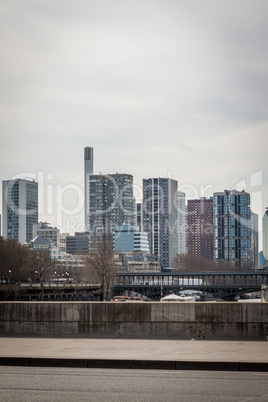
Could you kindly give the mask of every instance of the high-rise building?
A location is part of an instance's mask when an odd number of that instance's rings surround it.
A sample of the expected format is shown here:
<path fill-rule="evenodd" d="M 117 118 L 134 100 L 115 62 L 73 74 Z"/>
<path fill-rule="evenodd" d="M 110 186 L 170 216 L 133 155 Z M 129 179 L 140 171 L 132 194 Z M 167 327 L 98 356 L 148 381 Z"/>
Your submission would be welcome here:
<path fill-rule="evenodd" d="M 137 203 L 135 204 L 136 208 L 136 225 L 139 226 L 139 230 L 142 231 L 142 223 L 143 225 L 142 218 L 142 203 Z"/>
<path fill-rule="evenodd" d="M 200 199 L 188 200 L 187 207 L 187 223 L 188 221 L 187 230 L 187 241 L 188 255 L 192 254 L 201 256 L 207 259 L 213 259 L 213 198 L 207 199 L 203 197 Z"/>
<path fill-rule="evenodd" d="M 104 175 L 92 175 L 88 177 L 88 187 L 89 191 L 88 200 L 88 221 L 87 225 L 90 236 L 90 245 L 91 247 L 105 236 L 106 239 L 112 240 L 113 232 L 116 226 L 121 226 L 125 224 L 133 225 L 135 223 L 134 212 L 133 183 L 133 176 L 128 174 L 118 174 Z"/>
<path fill-rule="evenodd" d="M 89 204 L 89 176 L 93 174 L 94 165 L 93 164 L 93 148 L 91 147 L 85 147 L 84 150 L 84 198 L 85 218 L 85 230 L 88 230 L 88 224 Z"/>
<path fill-rule="evenodd" d="M 251 211 L 251 219 L 250 223 L 251 227 L 251 255 L 252 267 L 257 268 L 259 265 L 259 260 L 258 241 L 258 215 L 255 213 Z"/>
<path fill-rule="evenodd" d="M 147 179 L 143 179 L 143 230 L 148 233 L 149 243 L 150 249 L 152 254 L 156 255 L 159 259 L 163 270 L 170 268 L 175 257 L 178 253 L 178 226 L 177 189 L 178 185 L 177 181 L 169 178 L 151 178 Z"/>
<path fill-rule="evenodd" d="M 39 235 L 44 239 L 48 241 L 49 242 L 53 243 L 54 246 L 59 247 L 60 239 L 60 233 L 58 228 L 49 226 L 49 223 L 45 222 L 40 222 L 38 223 L 34 223 L 33 226 L 33 238 Z"/>
<path fill-rule="evenodd" d="M 113 232 L 116 226 L 129 225 L 134 225 L 135 221 L 134 201 L 133 192 L 133 176 L 128 174 L 93 174 L 93 148 L 87 147 L 84 152 L 85 166 L 85 227 L 89 233 L 90 243 L 90 248 L 94 248 L 99 241 L 104 238 L 113 240 Z"/>
<path fill-rule="evenodd" d="M 251 263 L 251 213 L 249 205 L 250 205 L 250 195 L 244 191 L 240 192 L 235 190 L 229 191 L 225 190 L 224 192 L 218 192 L 213 194 L 214 222 L 214 259 L 219 261 L 222 260 L 229 261 L 240 267 L 245 261 L 247 264 Z"/>
<path fill-rule="evenodd" d="M 180 191 L 178 193 L 178 254 L 182 255 L 187 253 L 186 244 L 187 222 L 187 210 L 185 202 L 185 193 L 184 193 Z"/>
<path fill-rule="evenodd" d="M 263 241 L 263 254 L 266 261 L 268 261 L 268 208 L 266 208 L 266 210 L 263 216 L 262 223 Z"/>
<path fill-rule="evenodd" d="M 9 239 L 14 239 L 21 243 L 30 242 L 33 238 L 33 224 L 38 222 L 38 183 L 34 181 L 30 181 L 21 179 L 15 179 L 13 180 L 7 180 L 2 182 L 2 194 L 3 200 L 2 205 L 3 233 L 3 237 Z"/>

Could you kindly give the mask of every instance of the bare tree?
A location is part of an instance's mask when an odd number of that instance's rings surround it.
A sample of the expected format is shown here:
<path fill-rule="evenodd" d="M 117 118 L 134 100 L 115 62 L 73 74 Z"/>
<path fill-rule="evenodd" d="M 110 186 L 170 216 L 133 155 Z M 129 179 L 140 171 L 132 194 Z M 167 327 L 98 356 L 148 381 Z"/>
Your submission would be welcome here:
<path fill-rule="evenodd" d="M 177 271 L 182 272 L 182 271 L 189 272 L 205 272 L 210 271 L 223 272 L 246 271 L 250 269 L 250 261 L 248 260 L 243 261 L 243 263 L 239 265 L 234 263 L 233 261 L 225 260 L 216 260 L 207 259 L 202 256 L 194 254 L 187 254 L 183 255 L 178 255 L 174 258 L 172 266 L 173 271 Z"/>
<path fill-rule="evenodd" d="M 213 271 L 216 270 L 216 265 L 214 261 L 215 260 L 210 260 L 205 258 L 202 256 L 194 254 L 187 254 L 183 255 L 178 255 L 174 258 L 172 268 L 173 266 L 173 271 L 199 272 Z"/>
<path fill-rule="evenodd" d="M 178 272 L 182 272 L 186 270 L 186 255 L 184 254 L 177 254 L 173 260 L 172 263 L 172 270 Z"/>
<path fill-rule="evenodd" d="M 116 270 L 114 260 L 112 242 L 111 242 L 104 239 L 95 247 L 95 251 L 90 252 L 86 261 L 85 275 L 87 279 L 95 282 L 97 281 L 101 284 L 102 300 L 109 300 L 114 285 Z"/>
<path fill-rule="evenodd" d="M 25 281 L 28 279 L 31 273 L 33 259 L 31 250 L 27 247 L 22 245 L 13 239 L 3 239 L 3 237 L 0 237 L 0 279 L 6 282 L 13 283 Z"/>

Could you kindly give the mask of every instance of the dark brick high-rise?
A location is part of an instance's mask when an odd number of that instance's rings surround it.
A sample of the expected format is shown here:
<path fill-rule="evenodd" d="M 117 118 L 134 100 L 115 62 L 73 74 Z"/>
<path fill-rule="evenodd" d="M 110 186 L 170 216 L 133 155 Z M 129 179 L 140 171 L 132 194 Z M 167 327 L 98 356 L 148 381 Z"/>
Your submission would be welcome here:
<path fill-rule="evenodd" d="M 213 199 L 200 198 L 202 199 L 188 200 L 187 207 L 187 215 L 188 229 L 187 242 L 188 254 L 193 254 L 205 257 L 207 259 L 213 259 Z"/>

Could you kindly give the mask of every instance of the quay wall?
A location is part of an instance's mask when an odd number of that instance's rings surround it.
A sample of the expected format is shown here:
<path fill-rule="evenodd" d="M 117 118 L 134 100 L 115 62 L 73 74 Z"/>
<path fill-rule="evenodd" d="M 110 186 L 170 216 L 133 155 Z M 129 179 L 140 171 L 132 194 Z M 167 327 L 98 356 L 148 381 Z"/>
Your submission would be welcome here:
<path fill-rule="evenodd" d="M 52 337 L 113 337 L 136 338 L 183 339 L 233 339 L 265 340 L 268 335 L 268 303 L 239 303 L 235 302 L 197 303 L 126 302 L 0 302 L 0 336 L 29 336 Z"/>

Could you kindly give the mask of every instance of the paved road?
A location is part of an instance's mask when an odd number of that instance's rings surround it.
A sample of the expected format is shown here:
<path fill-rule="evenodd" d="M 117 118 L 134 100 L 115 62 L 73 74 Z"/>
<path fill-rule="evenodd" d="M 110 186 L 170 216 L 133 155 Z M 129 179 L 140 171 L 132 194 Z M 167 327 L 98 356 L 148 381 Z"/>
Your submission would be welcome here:
<path fill-rule="evenodd" d="M 244 373 L 234 372 L 173 371 L 145 370 L 119 370 L 55 368 L 11 367 L 1 366 L 0 371 L 0 401 L 11 402 L 34 402 L 38 401 L 61 402 L 85 401 L 130 402 L 164 402 L 182 401 L 193 402 L 224 402 L 268 402 L 268 373 L 256 373 L 248 372 Z"/>
<path fill-rule="evenodd" d="M 265 339 L 263 342 L 235 341 L 215 341 L 167 340 L 141 339 L 130 339 L 116 338 L 112 339 L 104 338 L 100 339 L 94 338 L 46 338 L 0 337 L 0 356 L 16 357 L 47 358 L 80 358 L 99 359 L 103 358 L 110 359 L 129 359 L 162 360 L 214 361 L 235 362 L 268 362 L 268 343 Z"/>

